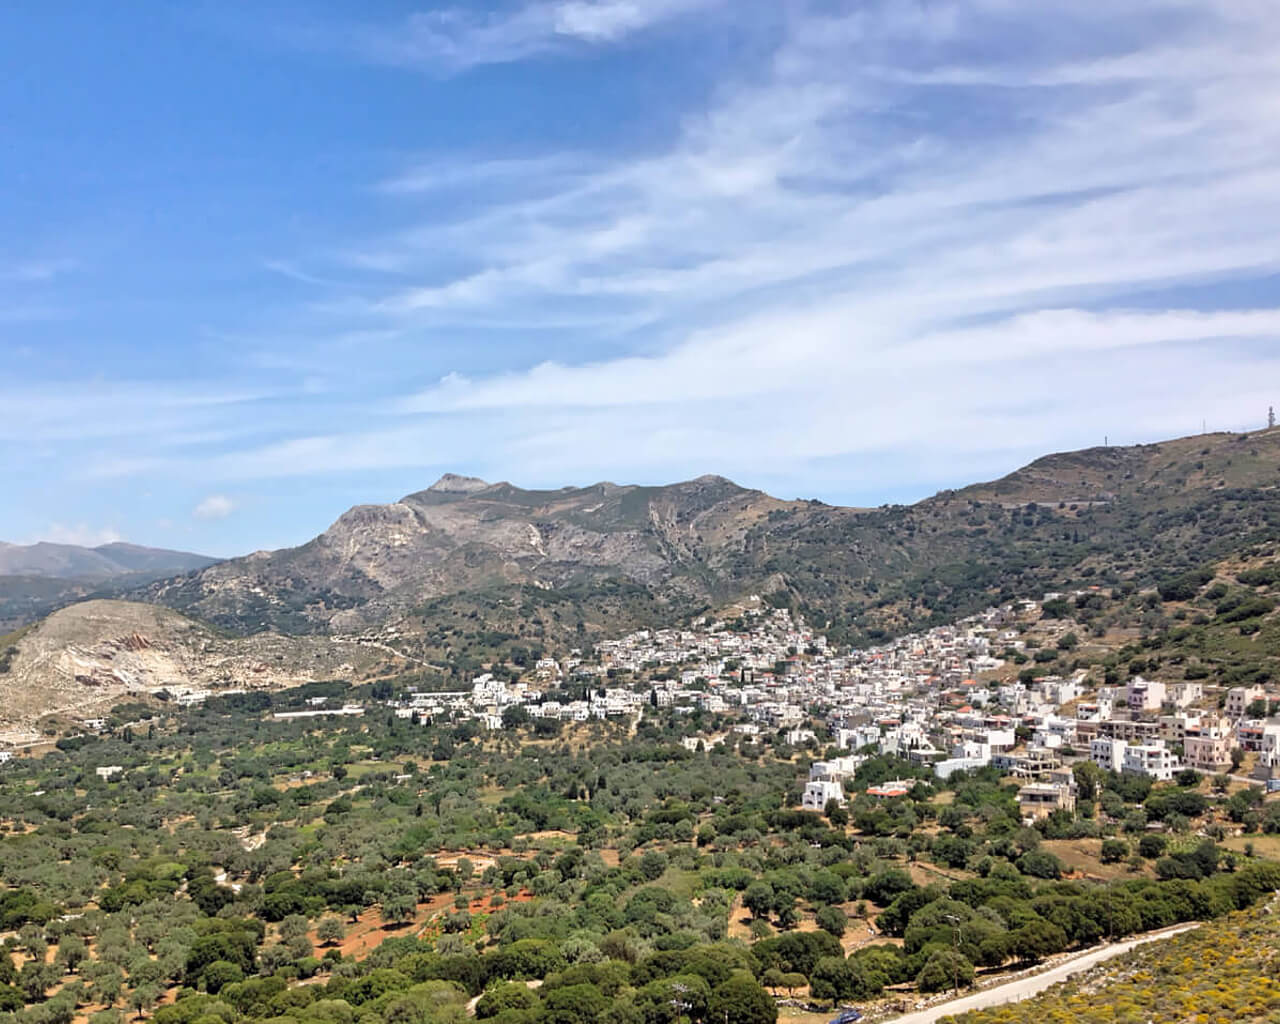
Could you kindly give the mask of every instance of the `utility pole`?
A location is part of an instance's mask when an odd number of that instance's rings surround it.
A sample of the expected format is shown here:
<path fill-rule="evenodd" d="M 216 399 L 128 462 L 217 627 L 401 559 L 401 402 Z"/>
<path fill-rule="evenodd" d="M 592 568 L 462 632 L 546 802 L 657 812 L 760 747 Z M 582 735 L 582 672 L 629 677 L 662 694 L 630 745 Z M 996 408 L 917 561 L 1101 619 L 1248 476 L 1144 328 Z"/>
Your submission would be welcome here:
<path fill-rule="evenodd" d="M 684 1019 L 684 1015 L 692 1008 L 692 1002 L 687 998 L 688 988 L 684 983 L 677 982 L 673 987 L 673 998 L 669 1000 L 669 1004 L 676 1013 L 677 1024 Z"/>
<path fill-rule="evenodd" d="M 958 983 L 960 948 L 960 918 L 956 915 L 946 915 L 945 919 L 951 923 L 953 928 L 953 990 L 957 995 L 959 987 Z"/>

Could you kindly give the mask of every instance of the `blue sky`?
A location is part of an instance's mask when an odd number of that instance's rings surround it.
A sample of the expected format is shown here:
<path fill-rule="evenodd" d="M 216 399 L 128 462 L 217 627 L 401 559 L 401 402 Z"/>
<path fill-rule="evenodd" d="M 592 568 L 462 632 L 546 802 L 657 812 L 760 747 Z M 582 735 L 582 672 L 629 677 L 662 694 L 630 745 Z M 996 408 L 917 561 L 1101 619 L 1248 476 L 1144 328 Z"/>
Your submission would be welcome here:
<path fill-rule="evenodd" d="M 530 486 L 669 481 L 714 471 L 783 496 L 877 505 L 1000 474 L 1046 451 L 1262 424 L 1280 389 L 1280 26 L 1266 0 L 1112 0 L 1040 5 L 1012 0 L 539 0 L 451 5 L 337 2 L 137 2 L 111 6 L 53 2 L 0 9 L 0 454 L 0 539 L 141 542 L 226 554 L 305 541 L 352 503 L 393 500 L 452 470 Z"/>

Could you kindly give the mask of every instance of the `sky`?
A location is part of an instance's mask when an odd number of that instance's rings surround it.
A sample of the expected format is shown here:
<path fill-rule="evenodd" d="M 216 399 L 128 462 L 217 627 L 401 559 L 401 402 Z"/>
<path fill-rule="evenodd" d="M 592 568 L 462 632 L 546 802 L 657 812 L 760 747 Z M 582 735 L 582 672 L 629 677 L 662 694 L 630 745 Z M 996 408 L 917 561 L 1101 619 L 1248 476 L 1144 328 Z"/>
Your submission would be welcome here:
<path fill-rule="evenodd" d="M 392 501 L 451 471 L 531 487 L 668 482 L 714 472 L 778 495 L 860 505 L 905 501 L 1003 473 L 1050 451 L 1262 426 L 1280 388 L 1280 28 L 1271 0 L 634 0 L 472 0 L 454 5 L 367 0 L 141 0 L 108 6 L 51 0 L 0 6 L 0 540 L 99 543 L 117 539 L 224 555 L 305 542 L 352 504 Z"/>

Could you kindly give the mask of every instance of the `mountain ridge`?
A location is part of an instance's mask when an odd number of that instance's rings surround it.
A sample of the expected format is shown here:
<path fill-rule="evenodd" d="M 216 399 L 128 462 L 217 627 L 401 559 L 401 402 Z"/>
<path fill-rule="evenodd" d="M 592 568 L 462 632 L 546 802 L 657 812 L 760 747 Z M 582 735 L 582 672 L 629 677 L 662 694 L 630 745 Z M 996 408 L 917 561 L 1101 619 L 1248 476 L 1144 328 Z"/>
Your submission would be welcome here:
<path fill-rule="evenodd" d="M 60 607 L 106 592 L 123 592 L 144 585 L 152 580 L 197 570 L 216 563 L 216 559 L 192 553 L 117 542 L 92 547 L 44 542 L 22 545 L 0 542 L 0 634 L 32 622 Z"/>
<path fill-rule="evenodd" d="M 1100 448 L 1045 456 L 1000 479 L 937 494 L 915 504 L 856 509 L 803 500 L 782 500 L 714 475 L 662 486 L 612 484 L 533 490 L 454 475 L 388 504 L 356 505 L 299 547 L 257 552 L 173 576 L 101 584 L 23 577 L 28 600 L 15 617 L 0 616 L 0 632 L 34 622 L 53 607 L 71 603 L 41 636 L 75 636 L 75 658 L 88 652 L 96 670 L 66 674 L 63 654 L 47 643 L 43 658 L 55 691 L 82 695 L 119 690 L 119 667 L 140 659 L 151 681 L 184 675 L 216 681 L 202 661 L 252 651 L 285 682 L 343 667 L 335 653 L 348 648 L 403 659 L 400 668 L 361 660 L 359 674 L 431 670 L 464 678 L 487 663 L 580 647 L 639 628 L 673 626 L 757 596 L 800 615 L 836 643 L 864 644 L 946 623 L 995 603 L 1098 584 L 1129 593 L 1229 558 L 1250 564 L 1269 557 L 1280 537 L 1280 430 L 1246 435 L 1205 435 L 1122 449 Z M 121 653 L 118 619 L 139 618 L 138 635 L 168 637 L 168 653 Z M 206 633 L 122 604 L 102 616 L 103 597 L 167 607 Z M 22 636 L 12 662 L 34 688 L 41 675 L 21 662 L 35 642 Z M 76 674 L 104 682 L 105 691 L 74 680 Z M 245 663 L 226 662 L 245 678 Z"/>
<path fill-rule="evenodd" d="M 850 508 L 813 501 L 779 499 L 714 475 L 662 486 L 611 484 L 533 490 L 451 474 L 388 505 L 356 505 L 305 545 L 225 562 L 151 585 L 137 596 L 184 610 L 238 633 L 270 628 L 299 633 L 359 631 L 390 626 L 423 636 L 429 657 L 457 653 L 460 614 L 474 623 L 468 649 L 481 649 L 480 634 L 587 642 L 595 635 L 646 624 L 661 624 L 756 593 L 792 606 L 839 639 L 856 641 L 929 625 L 1006 596 L 1055 587 L 1068 578 L 1134 579 L 1145 583 L 1253 536 L 1269 536 L 1280 528 L 1280 430 L 1250 434 L 1201 435 L 1148 445 L 1096 448 L 1045 456 L 1000 479 L 934 495 L 913 505 Z"/>
<path fill-rule="evenodd" d="M 663 567 L 695 564 L 704 556 L 696 530 L 721 531 L 732 524 L 727 505 L 775 507 L 786 504 L 713 475 L 661 487 L 604 483 L 553 490 L 527 490 L 503 481 L 495 484 L 447 475 L 432 486 L 385 505 L 356 505 L 314 539 L 295 548 L 233 560 L 149 589 L 154 600 L 192 608 L 212 621 L 234 627 L 225 604 L 262 605 L 248 598 L 278 591 L 316 598 L 295 608 L 311 624 L 335 622 L 338 628 L 357 628 L 375 621 L 358 611 L 372 601 L 375 609 L 399 609 L 455 591 L 516 584 L 558 587 L 620 575 L 650 586 L 671 584 Z M 290 623 L 268 613 L 262 625 L 309 630 L 295 615 Z M 252 575 L 254 584 L 236 587 L 235 578 Z"/>
<path fill-rule="evenodd" d="M 92 547 L 43 541 L 27 545 L 20 545 L 0 541 L 0 576 L 19 576 L 90 580 L 104 579 L 136 572 L 165 571 L 173 573 L 203 568 L 214 563 L 217 559 L 188 552 L 149 547 L 121 542 L 112 542 Z"/>

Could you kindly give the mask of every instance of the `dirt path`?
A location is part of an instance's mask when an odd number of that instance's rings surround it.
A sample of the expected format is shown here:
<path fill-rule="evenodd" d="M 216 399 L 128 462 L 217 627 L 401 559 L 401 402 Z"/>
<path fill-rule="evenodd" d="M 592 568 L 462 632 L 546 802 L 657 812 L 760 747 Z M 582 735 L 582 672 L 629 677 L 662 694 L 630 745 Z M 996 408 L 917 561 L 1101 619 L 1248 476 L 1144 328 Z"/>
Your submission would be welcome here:
<path fill-rule="evenodd" d="M 474 997 L 467 1002 L 466 1007 L 466 1013 L 468 1017 L 474 1017 L 476 1014 L 476 1008 L 479 1002 L 483 998 L 484 992 L 481 995 Z M 541 987 L 544 982 L 540 979 L 528 980 L 524 982 L 528 989 L 535 990 Z"/>
<path fill-rule="evenodd" d="M 751 915 L 745 912 L 741 892 L 735 896 L 729 911 L 728 920 L 727 937 L 731 939 L 739 939 L 749 944 L 753 941 L 750 929 Z"/>
<path fill-rule="evenodd" d="M 1168 938 L 1199 927 L 1199 923 L 1189 923 L 1150 933 L 1083 953 L 1059 964 L 1042 973 L 1010 981 L 955 1000 L 950 1000 L 932 1007 L 891 1019 L 891 1024 L 931 1024 L 944 1018 L 975 1010 L 979 1010 L 1027 999 L 1091 967 L 1125 953 L 1143 944 Z"/>

